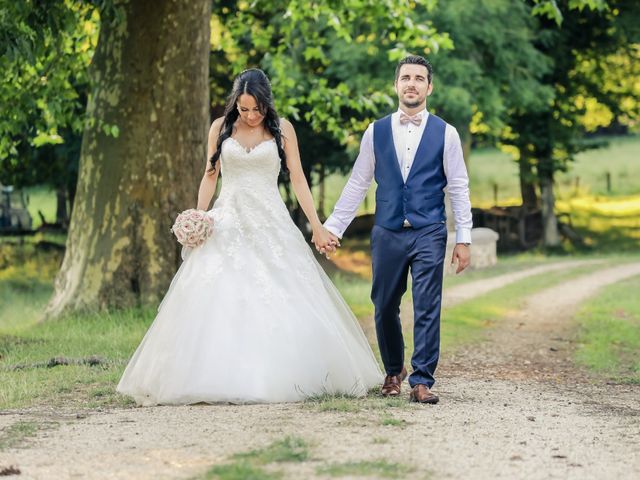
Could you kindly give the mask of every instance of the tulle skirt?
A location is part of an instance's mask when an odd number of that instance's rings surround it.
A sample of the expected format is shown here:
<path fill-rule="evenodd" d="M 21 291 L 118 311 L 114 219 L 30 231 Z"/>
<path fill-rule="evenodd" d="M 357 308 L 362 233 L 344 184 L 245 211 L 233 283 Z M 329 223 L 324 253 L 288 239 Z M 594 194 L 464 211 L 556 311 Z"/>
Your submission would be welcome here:
<path fill-rule="evenodd" d="M 235 208 L 232 200 L 218 202 L 210 213 L 214 218 L 214 233 L 204 245 L 188 252 L 158 310 L 158 314 L 131 359 L 117 387 L 119 392 L 133 397 L 139 405 L 210 403 L 222 402 L 241 403 L 291 402 L 326 393 L 341 393 L 361 396 L 381 381 L 382 375 L 368 342 L 351 310 L 315 259 L 310 248 L 284 209 L 259 212 L 261 205 L 246 205 L 246 200 Z M 247 214 L 257 209 L 261 216 L 252 218 Z"/>

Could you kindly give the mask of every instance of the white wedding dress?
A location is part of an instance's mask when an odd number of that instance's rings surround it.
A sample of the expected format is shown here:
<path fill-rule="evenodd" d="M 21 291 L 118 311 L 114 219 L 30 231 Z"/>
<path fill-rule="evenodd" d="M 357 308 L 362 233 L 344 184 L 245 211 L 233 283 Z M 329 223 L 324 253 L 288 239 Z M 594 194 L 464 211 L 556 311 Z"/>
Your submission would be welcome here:
<path fill-rule="evenodd" d="M 188 252 L 159 308 L 156 317 L 130 361 L 117 387 L 118 392 L 132 396 L 139 405 L 208 403 L 223 402 L 242 403 L 299 401 L 309 396 L 331 393 L 362 395 L 382 380 L 382 374 L 356 318 L 315 259 L 302 234 L 292 221 L 280 195 L 277 183 L 280 161 L 274 140 L 267 140 L 248 152 L 234 138 L 223 142 L 221 155 L 222 191 L 209 213 L 214 219 L 214 232 L 204 245 Z"/>

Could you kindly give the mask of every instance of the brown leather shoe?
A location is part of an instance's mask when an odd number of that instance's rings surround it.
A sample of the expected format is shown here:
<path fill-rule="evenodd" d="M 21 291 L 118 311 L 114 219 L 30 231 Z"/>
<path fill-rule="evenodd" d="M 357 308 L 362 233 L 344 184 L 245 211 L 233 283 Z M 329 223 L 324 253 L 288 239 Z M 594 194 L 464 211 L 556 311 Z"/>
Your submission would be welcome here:
<path fill-rule="evenodd" d="M 383 396 L 398 396 L 401 391 L 401 384 L 403 380 L 407 377 L 407 371 L 405 367 L 403 367 L 401 373 L 397 375 L 386 375 L 381 391 Z"/>
<path fill-rule="evenodd" d="M 414 402 L 431 404 L 435 404 L 439 402 L 439 397 L 430 391 L 430 390 L 427 386 L 422 384 L 419 384 L 412 388 L 410 395 L 410 401 Z"/>

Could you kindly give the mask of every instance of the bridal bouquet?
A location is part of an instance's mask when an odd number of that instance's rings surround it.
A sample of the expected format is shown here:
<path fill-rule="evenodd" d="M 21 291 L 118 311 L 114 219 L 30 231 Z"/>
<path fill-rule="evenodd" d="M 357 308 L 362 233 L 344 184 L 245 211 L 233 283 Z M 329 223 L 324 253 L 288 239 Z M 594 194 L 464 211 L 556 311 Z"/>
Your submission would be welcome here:
<path fill-rule="evenodd" d="M 213 229 L 213 220 L 204 210 L 188 209 L 178 215 L 171 230 L 175 235 L 179 243 L 186 247 L 192 248 L 197 247 L 202 245 L 212 233 Z"/>

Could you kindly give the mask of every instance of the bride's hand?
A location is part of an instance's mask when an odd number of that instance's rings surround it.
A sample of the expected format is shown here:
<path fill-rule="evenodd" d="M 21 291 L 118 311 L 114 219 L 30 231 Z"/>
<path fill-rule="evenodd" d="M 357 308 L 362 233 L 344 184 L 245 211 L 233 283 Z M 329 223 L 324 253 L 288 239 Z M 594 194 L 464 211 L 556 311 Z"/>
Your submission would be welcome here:
<path fill-rule="evenodd" d="M 314 229 L 313 234 L 312 240 L 318 252 L 325 254 L 328 259 L 328 254 L 336 251 L 336 248 L 340 246 L 339 238 L 333 234 L 323 227 L 319 227 L 318 229 Z"/>

